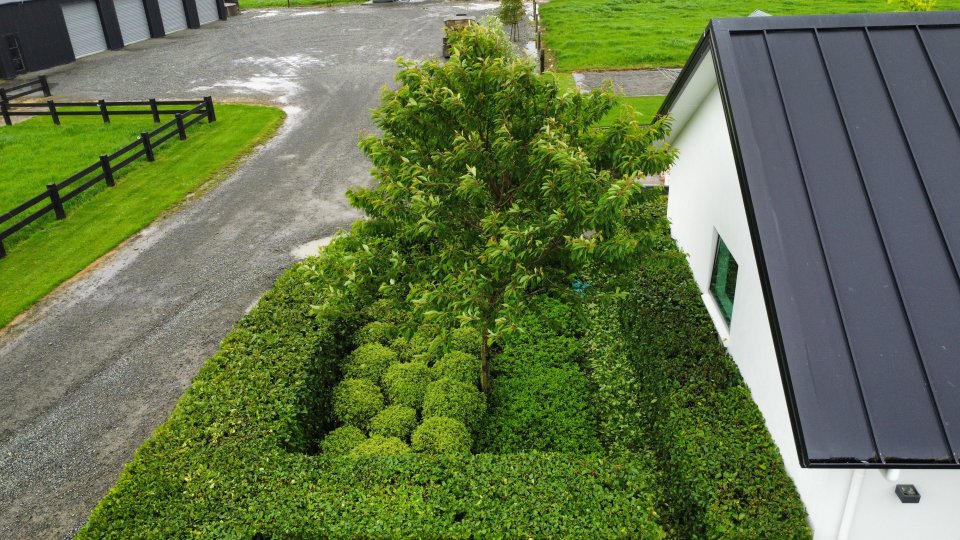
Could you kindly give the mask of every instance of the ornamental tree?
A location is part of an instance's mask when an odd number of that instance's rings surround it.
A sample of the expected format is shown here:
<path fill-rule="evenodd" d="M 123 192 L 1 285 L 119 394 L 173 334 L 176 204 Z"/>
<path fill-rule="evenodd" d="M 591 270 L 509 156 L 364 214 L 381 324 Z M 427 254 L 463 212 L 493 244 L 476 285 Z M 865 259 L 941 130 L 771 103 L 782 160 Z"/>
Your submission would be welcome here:
<path fill-rule="evenodd" d="M 360 266 L 349 275 L 386 281 L 382 289 L 409 300 L 418 318 L 480 329 L 481 387 L 486 393 L 490 387 L 490 347 L 507 332 L 515 330 L 516 315 L 532 295 L 549 290 L 570 292 L 571 283 L 589 264 L 620 265 L 641 254 L 651 236 L 638 208 L 647 193 L 637 181 L 638 175 L 661 173 L 672 163 L 674 151 L 662 142 L 670 127 L 665 118 L 645 127 L 629 117 L 604 130 L 595 125 L 614 104 L 615 96 L 608 88 L 585 94 L 561 91 L 553 75 L 538 75 L 532 62 L 518 56 L 502 31 L 487 24 L 471 26 L 451 33 L 452 56 L 448 62 L 432 60 L 417 63 L 400 60 L 397 89 L 385 89 L 373 120 L 382 133 L 363 138 L 359 146 L 372 161 L 376 187 L 348 191 L 349 202 L 370 218 L 355 227 L 364 234 L 391 238 L 392 252 L 369 255 L 355 260 L 390 264 L 389 276 Z"/>
<path fill-rule="evenodd" d="M 498 12 L 498 17 L 504 25 L 509 25 L 511 30 L 511 39 L 515 41 L 519 39 L 519 25 L 524 14 L 523 0 L 501 0 Z"/>

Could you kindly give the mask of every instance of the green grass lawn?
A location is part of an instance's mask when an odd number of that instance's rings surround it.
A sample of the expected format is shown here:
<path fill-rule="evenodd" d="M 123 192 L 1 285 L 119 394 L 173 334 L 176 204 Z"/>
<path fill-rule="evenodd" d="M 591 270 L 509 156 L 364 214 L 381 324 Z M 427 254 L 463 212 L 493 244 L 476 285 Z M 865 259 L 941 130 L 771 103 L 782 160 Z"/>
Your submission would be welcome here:
<path fill-rule="evenodd" d="M 541 6 L 541 22 L 546 28 L 546 43 L 556 58 L 555 70 L 562 72 L 581 70 L 644 67 L 683 66 L 710 18 L 747 16 L 757 8 L 773 15 L 796 15 L 807 14 L 893 11 L 898 7 L 883 0 L 780 0 L 761 2 L 738 0 L 710 0 L 688 1 L 662 0 L 553 0 Z M 937 9 L 960 9 L 960 0 L 938 0 Z"/>
<path fill-rule="evenodd" d="M 631 107 L 635 112 L 637 120 L 643 123 L 647 123 L 651 121 L 663 102 L 664 96 L 618 96 L 617 101 L 617 105 L 606 114 L 599 124 L 600 126 L 610 125 L 617 119 L 625 113 L 627 106 Z M 554 75 L 559 87 L 566 90 L 576 90 L 576 85 L 572 76 L 570 73 L 555 73 Z"/>
<path fill-rule="evenodd" d="M 62 181 L 74 173 L 96 162 L 99 155 L 108 154 L 133 141 L 141 132 L 153 130 L 156 126 L 150 116 L 125 116 L 113 117 L 110 124 L 104 124 L 98 115 L 77 117 L 61 117 L 61 126 L 54 125 L 50 117 L 37 117 L 12 126 L 0 128 L 0 161 L 3 165 L 3 174 L 0 178 L 0 213 L 4 212 L 45 190 L 47 184 Z M 163 122 L 169 121 L 169 117 L 164 117 Z"/>
<path fill-rule="evenodd" d="M 223 104 L 217 106 L 217 122 L 209 124 L 202 122 L 188 129 L 188 140 L 182 143 L 175 138 L 157 148 L 155 163 L 139 160 L 118 174 L 116 188 L 91 188 L 92 194 L 67 207 L 67 220 L 45 220 L 37 227 L 31 227 L 5 241 L 8 256 L 0 261 L 0 326 L 4 325 L 60 284 L 151 222 L 164 211 L 210 180 L 222 179 L 230 167 L 255 146 L 271 136 L 283 121 L 283 112 L 275 108 L 249 105 Z M 148 117 L 119 117 L 109 126 L 102 126 L 99 117 L 63 117 L 63 126 L 52 126 L 49 118 L 36 118 L 14 126 L 0 128 L 0 161 L 4 164 L 0 196 L 5 211 L 42 190 L 45 183 L 63 179 L 79 169 L 93 163 L 98 155 L 116 150 L 153 125 Z M 30 148 L 30 159 L 12 158 L 14 150 Z M 57 130 L 66 137 L 53 136 Z"/>
<path fill-rule="evenodd" d="M 289 6 L 292 7 L 318 6 L 322 7 L 346 4 L 361 3 L 367 0 L 289 0 Z M 244 9 L 279 7 L 288 7 L 288 0 L 241 0 L 240 6 Z"/>

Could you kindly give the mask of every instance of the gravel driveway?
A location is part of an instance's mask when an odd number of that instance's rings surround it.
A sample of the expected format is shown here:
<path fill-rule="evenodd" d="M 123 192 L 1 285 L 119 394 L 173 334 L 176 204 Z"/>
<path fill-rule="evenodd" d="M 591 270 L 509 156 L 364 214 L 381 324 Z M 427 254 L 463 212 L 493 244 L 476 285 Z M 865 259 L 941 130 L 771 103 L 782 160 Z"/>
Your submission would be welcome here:
<path fill-rule="evenodd" d="M 48 71 L 56 98 L 168 98 L 213 95 L 216 100 L 238 99 L 274 102 L 289 114 L 279 136 L 259 150 L 231 178 L 145 230 L 51 296 L 0 335 L 0 538 L 61 538 L 73 535 L 137 448 L 167 416 L 206 358 L 215 352 L 222 337 L 295 258 L 296 248 L 349 225 L 357 216 L 342 196 L 348 186 L 370 183 L 369 163 L 355 147 L 359 131 L 372 128 L 368 110 L 376 105 L 379 87 L 392 81 L 395 57 L 421 58 L 439 53 L 442 16 L 457 12 L 490 13 L 496 3 L 467 4 L 426 2 L 350 6 L 322 9 L 248 11 L 236 18 L 85 58 L 73 64 Z"/>

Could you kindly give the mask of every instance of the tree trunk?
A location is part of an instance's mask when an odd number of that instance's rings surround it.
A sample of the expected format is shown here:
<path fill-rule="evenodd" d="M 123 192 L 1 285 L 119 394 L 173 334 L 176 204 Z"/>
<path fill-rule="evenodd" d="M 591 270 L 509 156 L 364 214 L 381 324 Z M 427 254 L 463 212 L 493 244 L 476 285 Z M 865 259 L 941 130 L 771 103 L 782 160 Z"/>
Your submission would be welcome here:
<path fill-rule="evenodd" d="M 482 334 L 481 349 L 481 389 L 484 394 L 489 394 L 490 390 L 490 376 L 489 353 L 489 344 L 487 332 L 485 330 Z"/>

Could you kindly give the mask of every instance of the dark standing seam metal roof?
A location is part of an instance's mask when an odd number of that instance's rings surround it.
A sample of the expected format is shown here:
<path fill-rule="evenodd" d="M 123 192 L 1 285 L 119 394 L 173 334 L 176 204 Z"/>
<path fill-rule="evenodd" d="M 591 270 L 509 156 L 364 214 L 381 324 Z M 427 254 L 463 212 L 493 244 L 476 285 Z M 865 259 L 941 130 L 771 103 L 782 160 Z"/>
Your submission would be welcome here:
<path fill-rule="evenodd" d="M 801 461 L 804 466 L 960 467 L 960 12 L 941 12 L 732 19 L 714 20 L 661 110 L 666 115 L 706 50 L 713 54 L 773 333 Z"/>

